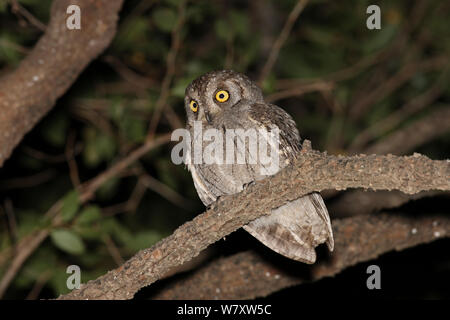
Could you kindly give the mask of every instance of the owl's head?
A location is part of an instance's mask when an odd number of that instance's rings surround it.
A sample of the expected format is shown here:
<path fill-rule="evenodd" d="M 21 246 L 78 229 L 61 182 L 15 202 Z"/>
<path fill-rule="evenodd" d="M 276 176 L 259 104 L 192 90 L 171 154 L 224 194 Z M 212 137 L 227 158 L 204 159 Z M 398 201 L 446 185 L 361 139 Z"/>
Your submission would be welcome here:
<path fill-rule="evenodd" d="M 207 73 L 203 75 L 191 82 L 186 89 L 185 94 L 185 107 L 187 115 L 187 125 L 192 125 L 194 121 L 201 121 L 205 123 L 212 123 L 215 117 L 223 112 L 229 111 L 238 104 L 245 101 L 263 103 L 263 97 L 261 89 L 245 75 L 231 70 L 222 70 Z"/>

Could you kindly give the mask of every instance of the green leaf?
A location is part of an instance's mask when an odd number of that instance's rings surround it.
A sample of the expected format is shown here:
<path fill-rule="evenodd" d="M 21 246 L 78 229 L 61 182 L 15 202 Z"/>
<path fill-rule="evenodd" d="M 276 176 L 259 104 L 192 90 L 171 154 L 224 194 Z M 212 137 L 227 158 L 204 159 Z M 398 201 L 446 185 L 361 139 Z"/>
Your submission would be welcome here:
<path fill-rule="evenodd" d="M 93 206 L 88 206 L 84 209 L 81 212 L 77 220 L 77 224 L 84 225 L 90 224 L 95 221 L 100 219 L 101 218 L 101 214 L 100 210 L 97 206 L 91 205 Z"/>
<path fill-rule="evenodd" d="M 50 234 L 52 242 L 60 249 L 70 254 L 77 255 L 84 253 L 85 249 L 84 244 L 82 240 L 78 235 L 71 231 L 63 229 L 55 229 Z"/>
<path fill-rule="evenodd" d="M 152 19 L 156 26 L 158 28 L 162 31 L 167 32 L 171 32 L 176 22 L 176 16 L 175 12 L 171 9 L 167 8 L 162 8 L 155 10 L 152 15 Z"/>
<path fill-rule="evenodd" d="M 77 191 L 74 190 L 70 192 L 63 198 L 63 204 L 61 212 L 62 218 L 64 222 L 66 222 L 71 221 L 78 211 L 80 206 L 79 195 Z"/>

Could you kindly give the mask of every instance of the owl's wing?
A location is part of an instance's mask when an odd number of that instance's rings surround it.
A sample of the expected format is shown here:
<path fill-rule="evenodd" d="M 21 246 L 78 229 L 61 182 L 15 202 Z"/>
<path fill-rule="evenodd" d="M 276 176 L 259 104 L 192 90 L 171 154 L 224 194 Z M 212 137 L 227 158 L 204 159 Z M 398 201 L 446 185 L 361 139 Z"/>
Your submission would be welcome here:
<path fill-rule="evenodd" d="M 326 242 L 330 251 L 334 249 L 334 243 L 331 225 L 327 210 L 319 193 L 313 193 L 312 194 L 302 197 L 283 206 L 273 210 L 270 215 L 263 216 L 251 222 L 243 228 L 265 245 L 278 253 L 291 259 L 310 264 L 314 263 L 316 259 L 315 247 L 320 244 Z"/>
<path fill-rule="evenodd" d="M 265 128 L 269 130 L 274 126 L 278 127 L 279 131 L 279 144 L 280 158 L 283 167 L 297 157 L 301 149 L 301 139 L 295 122 L 289 114 L 278 106 L 270 104 L 261 104 L 257 103 L 253 104 L 249 112 L 248 117 L 254 124 L 256 128 Z"/>
<path fill-rule="evenodd" d="M 187 164 L 188 169 L 191 173 L 196 190 L 199 197 L 205 206 L 207 206 L 216 200 L 216 198 L 211 191 L 211 185 L 207 183 L 203 177 L 202 176 L 197 170 L 195 166 L 191 164 Z"/>
<path fill-rule="evenodd" d="M 307 263 L 314 263 L 316 259 L 315 246 L 325 242 L 331 252 L 334 248 L 334 242 L 330 219 L 327 209 L 319 193 L 312 193 L 273 210 L 271 214 L 258 218 L 247 225 L 243 228 L 264 244 L 273 250 L 289 258 Z M 279 146 L 281 162 L 286 165 L 293 161 L 300 153 L 301 141 L 295 122 L 284 110 L 274 105 L 262 104 L 255 104 L 249 114 L 250 118 L 254 123 L 268 127 L 275 125 L 280 129 L 280 141 Z"/>

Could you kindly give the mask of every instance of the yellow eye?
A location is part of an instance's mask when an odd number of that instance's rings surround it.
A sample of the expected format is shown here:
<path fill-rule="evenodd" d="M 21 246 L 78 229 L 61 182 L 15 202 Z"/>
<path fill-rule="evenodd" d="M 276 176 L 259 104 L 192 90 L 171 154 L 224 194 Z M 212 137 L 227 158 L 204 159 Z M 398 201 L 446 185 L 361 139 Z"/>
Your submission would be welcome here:
<path fill-rule="evenodd" d="M 193 112 L 197 112 L 198 110 L 198 104 L 195 100 L 191 100 L 190 103 L 190 107 Z"/>
<path fill-rule="evenodd" d="M 226 102 L 229 98 L 229 94 L 228 92 L 224 90 L 221 90 L 216 93 L 215 98 L 218 102 Z"/>

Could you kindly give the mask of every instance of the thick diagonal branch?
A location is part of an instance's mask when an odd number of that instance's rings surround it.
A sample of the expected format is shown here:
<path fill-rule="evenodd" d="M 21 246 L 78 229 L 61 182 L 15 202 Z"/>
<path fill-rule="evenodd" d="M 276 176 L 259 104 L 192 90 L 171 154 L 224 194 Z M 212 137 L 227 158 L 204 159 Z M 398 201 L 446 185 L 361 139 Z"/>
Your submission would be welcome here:
<path fill-rule="evenodd" d="M 119 11 L 124 0 L 55 0 L 52 5 L 50 22 L 45 33 L 30 53 L 15 71 L 0 79 L 0 168 L 23 137 L 53 106 L 58 98 L 62 96 L 88 64 L 102 52 L 110 43 L 115 34 Z M 81 30 L 71 30 L 67 27 L 66 21 L 71 15 L 66 13 L 69 5 L 79 5 L 81 12 Z"/>
<path fill-rule="evenodd" d="M 447 214 L 437 215 L 426 214 L 420 217 L 387 213 L 374 215 L 359 216 L 333 221 L 333 228 L 335 236 L 335 250 L 329 259 L 322 258 L 315 264 L 311 266 L 282 258 L 277 260 L 272 257 L 265 257 L 253 251 L 245 251 L 228 257 L 215 260 L 164 288 L 151 297 L 158 299 L 252 299 L 258 297 L 263 297 L 288 287 L 334 275 L 349 267 L 361 262 L 372 260 L 384 253 L 394 250 L 400 250 L 447 237 L 450 237 L 450 218 Z"/>
<path fill-rule="evenodd" d="M 274 176 L 252 184 L 241 193 L 221 198 L 207 211 L 181 226 L 171 235 L 150 248 L 139 252 L 122 266 L 93 281 L 90 281 L 81 288 L 59 298 L 66 299 L 131 299 L 139 289 L 156 281 L 172 268 L 192 259 L 208 246 L 251 221 L 292 200 L 312 192 L 327 189 L 365 188 L 389 190 L 396 189 L 409 194 L 427 190 L 450 190 L 450 161 L 434 161 L 424 156 L 417 154 L 407 157 L 364 155 L 350 157 L 330 156 L 319 152 L 305 151 L 293 166 L 287 167 Z"/>

